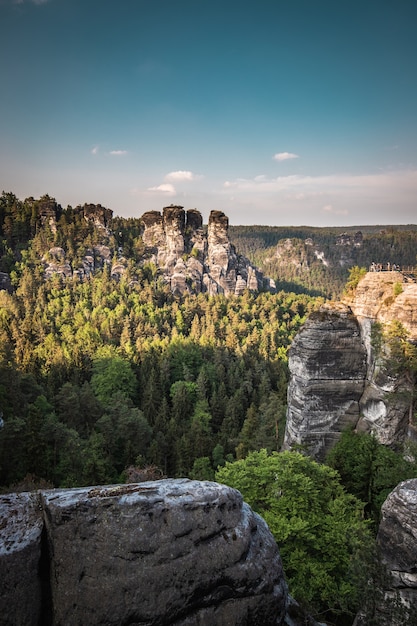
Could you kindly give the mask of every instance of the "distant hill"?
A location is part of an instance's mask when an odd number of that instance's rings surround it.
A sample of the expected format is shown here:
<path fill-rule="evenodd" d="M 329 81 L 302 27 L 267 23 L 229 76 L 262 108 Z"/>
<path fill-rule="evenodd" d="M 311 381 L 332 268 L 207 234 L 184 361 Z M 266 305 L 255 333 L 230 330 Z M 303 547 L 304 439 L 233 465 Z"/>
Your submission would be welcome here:
<path fill-rule="evenodd" d="M 395 264 L 404 267 L 412 267 L 416 266 L 417 242 L 417 225 L 387 225 L 340 227 L 276 227 L 257 225 L 253 226 L 230 226 L 229 231 L 230 238 L 235 247 L 265 274 L 275 281 L 277 288 L 298 293 L 304 292 L 337 299 L 341 294 L 349 274 L 349 269 L 354 266 L 370 267 L 372 263 Z"/>

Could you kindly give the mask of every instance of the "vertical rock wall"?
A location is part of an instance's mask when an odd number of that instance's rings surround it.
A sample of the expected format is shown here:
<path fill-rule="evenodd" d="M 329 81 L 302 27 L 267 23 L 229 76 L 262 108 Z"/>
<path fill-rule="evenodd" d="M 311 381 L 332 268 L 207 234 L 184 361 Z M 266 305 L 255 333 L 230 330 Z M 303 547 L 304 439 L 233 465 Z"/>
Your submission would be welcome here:
<path fill-rule="evenodd" d="M 183 207 L 172 205 L 163 209 L 162 216 L 158 211 L 146 212 L 141 219 L 144 227 L 143 240 L 148 258 L 156 264 L 169 283 L 172 291 L 182 294 L 189 292 L 206 292 L 213 295 L 219 293 L 240 295 L 245 289 L 258 290 L 263 289 L 264 283 L 262 274 L 252 266 L 248 260 L 237 253 L 228 236 L 228 218 L 222 211 L 212 211 L 209 218 L 207 236 L 204 232 L 201 214 L 195 209 L 184 211 Z M 274 287 L 271 281 L 269 286 L 272 291 Z"/>
<path fill-rule="evenodd" d="M 342 430 L 349 424 L 360 431 L 372 432 L 384 445 L 392 445 L 407 438 L 410 432 L 409 415 L 411 386 L 406 377 L 389 371 L 383 361 L 375 355 L 371 343 L 372 326 L 377 322 L 388 324 L 393 320 L 400 320 L 409 334 L 410 341 L 417 342 L 417 284 L 405 282 L 403 275 L 398 272 L 369 272 L 360 282 L 353 297 L 341 303 L 327 305 L 311 315 L 292 343 L 289 354 L 290 381 L 288 391 L 287 421 L 284 442 L 285 448 L 301 445 L 313 456 L 321 460 L 338 439 Z"/>
<path fill-rule="evenodd" d="M 289 354 L 289 365 L 291 376 L 288 392 L 288 405 L 284 447 L 289 448 L 299 445 L 307 449 L 308 453 L 318 459 L 323 459 L 326 453 L 338 439 L 342 430 L 350 424 L 355 425 L 359 418 L 359 402 L 364 389 L 366 370 L 366 352 L 361 337 L 359 325 L 355 317 L 347 307 L 339 306 L 328 306 L 311 315 L 292 343 Z"/>

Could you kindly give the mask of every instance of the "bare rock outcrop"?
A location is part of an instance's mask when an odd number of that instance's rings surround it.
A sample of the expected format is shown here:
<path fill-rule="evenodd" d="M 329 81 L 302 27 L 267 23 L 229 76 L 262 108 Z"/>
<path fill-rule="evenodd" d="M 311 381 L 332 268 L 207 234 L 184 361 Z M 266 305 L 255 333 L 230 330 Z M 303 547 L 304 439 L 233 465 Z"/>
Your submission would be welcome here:
<path fill-rule="evenodd" d="M 387 592 L 396 591 L 405 605 L 409 607 L 417 607 L 417 478 L 402 482 L 390 493 L 382 507 L 382 517 L 377 537 L 383 559 L 391 575 L 392 586 Z"/>
<path fill-rule="evenodd" d="M 407 378 L 391 372 L 373 351 L 371 338 L 373 325 L 377 322 L 386 325 L 395 320 L 401 322 L 408 333 L 410 341 L 417 341 L 417 284 L 398 271 L 385 271 L 381 272 L 369 272 L 361 279 L 352 298 L 346 298 L 361 327 L 361 333 L 367 352 L 367 370 L 365 390 L 360 402 L 361 416 L 357 429 L 373 432 L 382 444 L 392 445 L 407 438 L 409 426 L 408 422 L 410 383 Z"/>
<path fill-rule="evenodd" d="M 0 514 L 8 518 L 12 505 L 18 517 L 26 520 L 20 524 L 18 542 L 13 529 L 2 533 L 3 549 L 0 554 L 2 581 L 9 579 L 11 583 L 2 591 L 1 601 L 10 624 L 37 624 L 39 618 L 45 623 L 69 626 L 82 623 L 108 625 L 122 624 L 163 625 L 278 625 L 283 623 L 288 601 L 287 590 L 277 546 L 265 522 L 244 503 L 239 492 L 223 485 L 180 479 L 101 487 L 41 491 L 36 494 L 9 495 L 0 497 Z M 18 621 L 24 607 L 32 603 L 31 619 Z M 14 586 L 20 572 L 23 577 L 18 596 Z M 38 559 L 43 562 L 43 580 L 39 579 Z M 26 532 L 32 539 L 21 540 Z M 41 544 L 42 523 L 45 540 Z M 29 547 L 34 556 L 27 557 Z M 23 558 L 27 565 L 23 572 Z"/>
<path fill-rule="evenodd" d="M 4 290 L 10 292 L 12 291 L 12 287 L 10 278 L 9 274 L 4 272 L 0 272 L 0 290 Z"/>
<path fill-rule="evenodd" d="M 290 383 L 288 390 L 287 420 L 284 447 L 289 448 L 296 444 L 304 445 L 312 456 L 320 459 L 337 440 L 342 429 L 349 424 L 360 431 L 372 432 L 382 444 L 392 445 L 409 437 L 410 382 L 406 376 L 390 371 L 385 361 L 374 353 L 371 338 L 373 325 L 377 322 L 387 324 L 394 320 L 400 321 L 409 333 L 410 341 L 417 341 L 417 285 L 399 272 L 368 272 L 359 283 L 353 297 L 347 298 L 341 303 L 328 305 L 313 313 L 293 341 L 289 354 Z"/>
<path fill-rule="evenodd" d="M 359 324 L 348 307 L 331 305 L 322 307 L 319 311 L 312 314 L 295 338 L 289 352 L 289 365 L 291 377 L 288 389 L 288 406 L 284 447 L 290 448 L 297 444 L 305 447 L 313 457 L 323 459 L 326 453 L 338 439 L 343 429 L 350 424 L 356 425 L 359 418 L 359 402 L 364 389 L 366 370 L 366 353 L 361 336 Z"/>
<path fill-rule="evenodd" d="M 201 214 L 195 209 L 184 211 L 183 207 L 172 205 L 164 208 L 162 214 L 156 211 L 147 212 L 140 218 L 144 228 L 142 236 L 147 259 L 155 263 L 164 278 L 170 285 L 172 291 L 182 294 L 189 292 L 195 293 L 206 292 L 213 295 L 219 293 L 241 295 L 245 289 L 260 290 L 267 281 L 267 289 L 274 290 L 273 282 L 264 280 L 262 273 L 252 266 L 247 258 L 237 254 L 229 239 L 228 230 L 228 217 L 222 211 L 212 211 L 209 218 L 207 234 L 204 232 Z"/>
<path fill-rule="evenodd" d="M 384 271 L 382 272 L 369 272 L 362 278 L 357 286 L 353 297 L 345 299 L 362 325 L 368 320 L 385 323 L 395 320 L 400 321 L 408 331 L 411 340 L 417 340 L 417 283 L 409 280 L 407 276 L 398 271 Z"/>
<path fill-rule="evenodd" d="M 201 213 L 195 209 L 184 210 L 183 206 L 171 205 L 163 208 L 162 213 L 158 211 L 147 211 L 140 217 L 140 234 L 143 246 L 143 254 L 132 263 L 123 255 L 123 246 L 115 244 L 116 239 L 111 231 L 113 212 L 100 205 L 85 204 L 71 210 L 67 217 L 80 216 L 96 229 L 95 238 L 99 243 L 84 251 L 81 259 L 73 253 L 69 256 L 63 248 L 53 247 L 43 255 L 44 274 L 47 279 L 56 274 L 67 280 L 75 276 L 82 281 L 108 265 L 112 279 L 119 281 L 127 274 L 130 284 L 136 284 L 142 267 L 146 264 L 155 264 L 158 278 L 168 283 L 172 293 L 179 294 L 207 292 L 211 294 L 241 295 L 245 290 L 258 291 L 264 289 L 275 292 L 274 280 L 264 278 L 261 272 L 250 263 L 248 259 L 238 254 L 228 238 L 228 217 L 220 211 L 211 211 L 207 233 L 204 227 Z M 42 223 L 50 226 L 53 231 L 57 233 L 59 212 L 53 200 L 42 206 Z"/>
<path fill-rule="evenodd" d="M 14 493 L 0 496 L 0 623 L 4 626 L 14 626 L 18 625 L 37 626 L 41 608 L 42 591 L 40 578 L 38 573 L 41 555 L 41 536 L 43 525 L 43 521 L 38 498 L 35 493 Z"/>
<path fill-rule="evenodd" d="M 111 226 L 113 215 L 113 211 L 110 209 L 104 207 L 100 204 L 85 204 L 81 207 L 77 207 L 77 211 L 81 213 L 86 221 L 93 223 L 96 228 L 104 230 L 108 233 Z"/>

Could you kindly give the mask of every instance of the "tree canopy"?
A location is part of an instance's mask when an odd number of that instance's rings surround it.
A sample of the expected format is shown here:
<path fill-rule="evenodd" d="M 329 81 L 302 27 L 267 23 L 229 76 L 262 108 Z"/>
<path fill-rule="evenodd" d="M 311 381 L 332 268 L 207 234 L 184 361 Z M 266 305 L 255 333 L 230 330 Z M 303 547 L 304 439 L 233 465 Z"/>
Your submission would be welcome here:
<path fill-rule="evenodd" d="M 356 498 L 345 491 L 335 470 L 297 452 L 268 452 L 264 449 L 249 453 L 245 459 L 227 463 L 216 472 L 216 480 L 238 489 L 247 503 L 264 518 L 278 543 L 290 591 L 314 616 L 323 617 L 328 610 L 333 616 L 338 613 L 355 612 L 358 607 L 361 583 L 365 582 L 354 577 L 352 572 L 371 536 L 367 523 L 363 518 L 363 504 Z"/>

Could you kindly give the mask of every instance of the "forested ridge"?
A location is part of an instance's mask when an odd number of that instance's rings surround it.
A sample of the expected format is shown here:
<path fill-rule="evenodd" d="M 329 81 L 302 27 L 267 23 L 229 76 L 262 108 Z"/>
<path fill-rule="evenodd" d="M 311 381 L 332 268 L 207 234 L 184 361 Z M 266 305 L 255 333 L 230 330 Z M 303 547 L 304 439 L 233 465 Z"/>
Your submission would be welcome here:
<path fill-rule="evenodd" d="M 39 207 L 51 206 L 53 199 L 19 201 L 11 194 L 2 194 L 2 264 L 10 273 L 13 291 L 0 291 L 1 374 L 0 403 L 5 425 L 0 434 L 1 460 L 1 485 L 12 485 L 30 473 L 55 485 L 73 486 L 123 480 L 126 467 L 156 465 L 166 475 L 213 478 L 215 468 L 227 459 L 243 457 L 250 449 L 279 449 L 284 427 L 287 377 L 287 349 L 306 316 L 320 302 L 304 294 L 281 293 L 246 293 L 240 297 L 208 296 L 203 294 L 175 297 L 150 264 L 134 265 L 140 251 L 140 231 L 136 221 L 115 218 L 111 234 L 102 234 L 74 209 L 60 210 L 56 231 L 39 220 Z M 107 265 L 85 280 L 69 279 L 58 273 L 45 278 L 42 261 L 51 246 L 63 246 L 71 259 L 78 259 L 96 242 L 117 246 L 116 237 L 123 241 L 125 254 L 130 253 L 131 269 L 118 281 L 111 279 Z"/>
<path fill-rule="evenodd" d="M 231 225 L 229 230 L 231 239 L 235 246 L 268 276 L 275 280 L 278 289 L 320 296 L 339 300 L 349 276 L 350 269 L 355 266 L 369 268 L 372 263 L 395 263 L 402 267 L 412 267 L 416 265 L 417 225 L 391 226 L 355 226 L 347 228 L 337 227 L 302 227 L 239 226 Z"/>
<path fill-rule="evenodd" d="M 398 481 L 417 474 L 415 462 L 382 447 L 371 436 L 346 433 L 326 464 L 321 466 L 299 452 L 280 453 L 285 421 L 288 376 L 287 355 L 291 342 L 308 315 L 325 301 L 323 295 L 339 290 L 346 267 L 335 282 L 320 259 L 319 273 L 277 275 L 278 293 L 245 292 L 242 296 L 174 295 L 153 264 L 143 257 L 140 219 L 112 218 L 111 229 L 101 229 L 86 219 L 80 207 L 63 209 L 49 196 L 21 201 L 9 192 L 0 197 L 0 271 L 10 277 L 10 288 L 0 290 L 0 485 L 2 491 L 50 486 L 78 486 L 122 482 L 145 470 L 150 476 L 187 477 L 222 481 L 240 489 L 248 503 L 266 519 L 280 546 L 291 589 L 310 612 L 335 624 L 351 624 L 356 610 L 366 601 L 373 602 L 376 587 L 364 584 L 375 576 L 376 558 L 372 535 L 378 524 L 381 502 Z M 109 262 L 82 279 L 77 274 L 67 277 L 57 261 L 53 274 L 44 273 L 53 247 L 61 246 L 74 268 L 103 243 L 111 249 L 115 262 L 123 254 L 127 270 L 115 280 L 111 275 Z M 237 248 L 253 260 L 265 260 L 277 244 L 276 229 L 238 227 L 233 237 Z M 373 260 L 384 255 L 378 241 L 397 251 L 397 263 L 411 259 L 409 248 L 415 240 L 415 230 L 397 230 L 368 240 Z M 284 234 L 297 236 L 288 249 L 290 254 L 311 254 L 302 239 L 312 228 Z M 276 498 L 280 475 L 286 498 Z M 321 243 L 335 235 L 320 229 Z"/>

